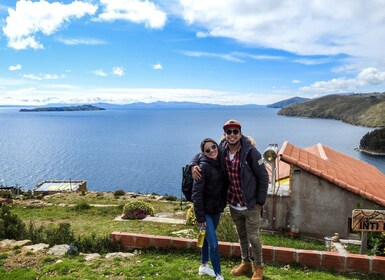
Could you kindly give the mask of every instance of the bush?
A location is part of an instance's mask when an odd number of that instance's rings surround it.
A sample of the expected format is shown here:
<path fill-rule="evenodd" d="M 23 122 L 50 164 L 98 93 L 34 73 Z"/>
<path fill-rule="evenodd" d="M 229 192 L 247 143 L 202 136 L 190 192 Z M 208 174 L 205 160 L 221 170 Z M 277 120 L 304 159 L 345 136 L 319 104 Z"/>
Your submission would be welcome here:
<path fill-rule="evenodd" d="M 222 213 L 220 222 L 217 229 L 217 233 L 218 239 L 222 241 L 233 242 L 238 242 L 238 237 L 236 229 L 233 221 L 232 220 L 230 213 L 228 209 L 224 209 L 226 210 Z"/>
<path fill-rule="evenodd" d="M 169 201 L 177 201 L 177 197 L 175 196 L 170 195 L 166 194 L 163 196 L 163 198 L 164 200 Z"/>
<path fill-rule="evenodd" d="M 186 216 L 186 224 L 189 225 L 195 225 L 197 224 L 196 215 L 195 217 L 195 212 L 193 204 L 187 209 Z"/>
<path fill-rule="evenodd" d="M 19 240 L 23 238 L 25 234 L 25 225 L 21 219 L 15 214 L 11 213 L 9 205 L 3 204 L 0 209 L 0 220 L 3 220 L 2 224 L 0 228 L 0 236 L 3 236 L 3 238 L 14 239 Z"/>
<path fill-rule="evenodd" d="M 372 232 L 368 234 L 368 245 L 369 253 L 372 255 L 381 256 L 385 256 L 385 232 Z"/>
<path fill-rule="evenodd" d="M 77 202 L 73 209 L 77 211 L 81 211 L 90 209 L 91 207 L 88 203 L 88 202 L 84 200 L 80 200 L 82 201 Z"/>
<path fill-rule="evenodd" d="M 47 243 L 51 246 L 59 244 L 68 244 L 72 243 L 75 239 L 73 231 L 71 229 L 71 225 L 68 223 L 59 223 L 57 227 L 55 226 L 51 226 L 45 230 L 46 240 L 47 238 L 46 243 Z"/>
<path fill-rule="evenodd" d="M 123 209 L 123 219 L 143 219 L 148 215 L 154 216 L 154 208 L 149 204 L 145 202 L 141 201 L 133 201 L 126 204 Z"/>
<path fill-rule="evenodd" d="M 12 193 L 10 192 L 12 191 L 6 190 L 1 190 L 0 193 L 0 197 L 5 198 L 12 199 L 13 197 Z"/>
<path fill-rule="evenodd" d="M 68 248 L 66 254 L 68 256 L 77 256 L 79 255 L 79 251 L 78 248 L 71 243 Z"/>
<path fill-rule="evenodd" d="M 41 226 L 38 228 L 37 229 L 35 225 L 31 220 L 26 231 L 26 238 L 27 238 L 32 241 L 33 244 L 44 243 L 46 242 L 46 237 L 45 228 Z"/>
<path fill-rule="evenodd" d="M 103 254 L 109 252 L 115 252 L 120 251 L 120 244 L 117 242 L 113 242 L 111 237 L 110 236 L 110 235 L 103 236 L 99 236 L 94 233 L 90 235 L 82 236 L 78 236 L 78 237 L 73 244 L 74 247 L 78 249 L 78 251 L 85 253 L 98 253 Z"/>
<path fill-rule="evenodd" d="M 125 191 L 123 190 L 116 190 L 114 193 L 115 198 L 116 197 L 123 196 L 125 195 Z"/>

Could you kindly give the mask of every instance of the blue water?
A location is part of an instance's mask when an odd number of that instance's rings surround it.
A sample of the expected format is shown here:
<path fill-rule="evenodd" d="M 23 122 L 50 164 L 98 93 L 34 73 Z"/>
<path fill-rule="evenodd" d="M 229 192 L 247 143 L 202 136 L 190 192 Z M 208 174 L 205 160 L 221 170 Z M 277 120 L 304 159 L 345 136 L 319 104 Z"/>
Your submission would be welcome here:
<path fill-rule="evenodd" d="M 258 109 L 237 109 L 224 107 L 212 109 L 137 109 L 78 112 L 47 112 L 21 113 L 14 109 L 0 109 L 0 184 L 11 186 L 16 184 L 27 189 L 33 188 L 39 181 L 59 179 L 86 180 L 88 189 L 94 191 L 114 191 L 119 189 L 135 192 L 180 195 L 181 169 L 199 149 L 202 138 L 209 137 L 219 140 L 222 134 L 222 124 L 232 117 L 242 122 L 244 134 L 253 136 L 257 143 L 257 148 L 262 152 L 269 143 L 278 143 L 280 147 L 285 140 L 302 148 L 321 143 L 341 152 L 374 165 L 385 174 L 385 159 L 362 154 L 354 150 L 363 136 L 372 129 L 345 124 L 339 121 L 278 116 L 277 109 L 262 108 Z"/>

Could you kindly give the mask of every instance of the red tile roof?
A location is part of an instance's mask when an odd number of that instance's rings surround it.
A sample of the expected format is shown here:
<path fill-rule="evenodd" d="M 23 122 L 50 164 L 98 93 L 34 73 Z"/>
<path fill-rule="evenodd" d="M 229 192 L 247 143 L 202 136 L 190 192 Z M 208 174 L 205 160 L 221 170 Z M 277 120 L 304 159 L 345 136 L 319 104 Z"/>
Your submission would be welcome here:
<path fill-rule="evenodd" d="M 304 149 L 299 148 L 285 141 L 282 146 L 279 152 L 280 160 L 288 164 L 291 164 L 299 167 L 338 186 L 385 207 L 385 175 L 375 167 L 369 164 L 346 155 L 321 144 L 318 144 L 308 148 Z"/>

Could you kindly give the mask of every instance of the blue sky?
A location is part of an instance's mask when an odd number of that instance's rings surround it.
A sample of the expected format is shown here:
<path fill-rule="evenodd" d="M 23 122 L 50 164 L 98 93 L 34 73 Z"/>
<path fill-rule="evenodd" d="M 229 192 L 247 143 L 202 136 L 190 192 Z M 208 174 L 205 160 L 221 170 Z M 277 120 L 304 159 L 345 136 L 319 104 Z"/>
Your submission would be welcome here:
<path fill-rule="evenodd" d="M 325 0 L 321 1 L 309 0 L 223 0 L 219 1 L 199 0 L 161 0 L 157 1 L 121 0 L 78 0 L 52 1 L 6 0 L 0 2 L 0 105 L 44 105 L 52 103 L 88 103 L 105 102 L 119 104 L 138 102 L 171 101 L 187 101 L 230 105 L 241 104 L 268 104 L 295 96 L 312 98 L 334 93 L 365 92 L 383 92 L 385 80 L 385 0 Z"/>

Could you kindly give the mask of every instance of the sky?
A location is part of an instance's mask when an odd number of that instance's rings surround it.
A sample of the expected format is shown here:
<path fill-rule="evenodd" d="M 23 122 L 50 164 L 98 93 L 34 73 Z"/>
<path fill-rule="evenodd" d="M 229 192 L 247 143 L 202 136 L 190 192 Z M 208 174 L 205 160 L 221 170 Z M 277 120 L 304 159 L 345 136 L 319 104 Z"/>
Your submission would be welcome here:
<path fill-rule="evenodd" d="M 265 105 L 296 96 L 314 98 L 330 94 L 385 92 L 385 0 L 222 0 L 218 1 L 200 0 L 61 0 L 0 0 L 0 105 L 22 105 L 41 106 L 49 104 L 88 104 L 102 102 L 117 104 L 164 101 L 184 101 L 230 105 L 252 104 Z"/>

